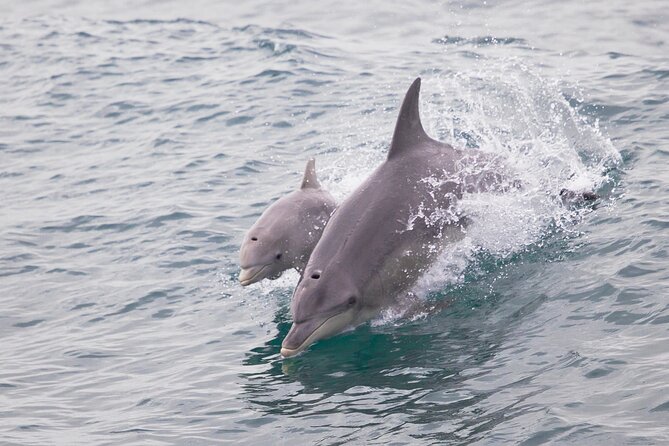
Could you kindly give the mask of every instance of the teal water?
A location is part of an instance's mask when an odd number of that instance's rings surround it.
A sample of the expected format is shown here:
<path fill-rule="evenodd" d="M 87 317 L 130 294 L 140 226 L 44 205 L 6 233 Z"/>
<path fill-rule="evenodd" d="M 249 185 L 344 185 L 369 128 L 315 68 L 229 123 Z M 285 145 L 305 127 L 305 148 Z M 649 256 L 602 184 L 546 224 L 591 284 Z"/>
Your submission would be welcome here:
<path fill-rule="evenodd" d="M 410 1 L 334 2 L 96 2 L 41 0 L 0 6 L 0 445 L 136 444 L 520 444 L 669 444 L 669 173 L 669 16 L 663 2 L 562 2 L 532 1 L 446 2 Z M 526 189 L 505 196 L 471 195 L 460 204 L 473 223 L 465 239 L 449 249 L 413 290 L 425 309 L 404 318 L 391 309 L 369 324 L 319 343 L 303 355 L 283 361 L 278 348 L 290 325 L 290 299 L 298 274 L 244 288 L 237 284 L 237 253 L 244 233 L 269 203 L 298 186 L 305 159 L 315 155 L 323 183 L 340 201 L 384 159 L 402 94 L 417 75 L 423 78 L 422 112 L 428 132 L 444 141 L 505 156 Z M 550 193 L 564 187 L 596 189 L 603 197 L 595 208 L 566 209 Z"/>

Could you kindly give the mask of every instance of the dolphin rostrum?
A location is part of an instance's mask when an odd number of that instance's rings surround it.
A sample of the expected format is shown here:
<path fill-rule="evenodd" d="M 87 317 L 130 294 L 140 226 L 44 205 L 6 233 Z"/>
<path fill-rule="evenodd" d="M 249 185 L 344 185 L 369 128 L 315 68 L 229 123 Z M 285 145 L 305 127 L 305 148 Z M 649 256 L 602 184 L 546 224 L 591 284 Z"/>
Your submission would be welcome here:
<path fill-rule="evenodd" d="M 247 233 L 242 243 L 240 251 L 240 261 L 241 271 L 239 277 L 241 285 L 246 286 L 266 278 L 276 279 L 287 269 L 294 268 L 302 272 L 313 249 L 320 237 L 324 228 L 337 205 L 331 195 L 319 185 L 315 169 L 315 161 L 312 157 L 307 163 L 302 183 L 300 188 L 281 198 L 267 208 Z"/>
<path fill-rule="evenodd" d="M 495 161 L 476 151 L 459 150 L 430 138 L 424 130 L 419 117 L 420 77 L 409 88 L 401 107 L 387 158 L 338 208 L 329 221 L 306 266 L 293 296 L 291 309 L 293 324 L 282 344 L 281 355 L 289 357 L 302 351 L 317 340 L 334 335 L 371 319 L 393 303 L 398 295 L 408 289 L 437 257 L 443 246 L 464 236 L 465 219 L 456 214 L 454 204 L 464 192 L 497 188 L 505 177 L 495 165 Z"/>

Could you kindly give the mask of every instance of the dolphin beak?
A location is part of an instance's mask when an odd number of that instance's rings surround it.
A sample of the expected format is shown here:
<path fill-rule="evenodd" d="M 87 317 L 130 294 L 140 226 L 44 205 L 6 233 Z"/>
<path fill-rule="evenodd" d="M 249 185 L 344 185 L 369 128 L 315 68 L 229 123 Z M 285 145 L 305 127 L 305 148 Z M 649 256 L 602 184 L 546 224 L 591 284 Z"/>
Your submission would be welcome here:
<path fill-rule="evenodd" d="M 281 355 L 286 358 L 294 356 L 303 351 L 318 340 L 332 336 L 339 333 L 352 325 L 353 319 L 352 311 L 345 311 L 324 319 L 313 319 L 298 323 L 293 323 L 289 332 L 282 342 Z"/>
<path fill-rule="evenodd" d="M 282 342 L 281 355 L 286 358 L 294 356 L 304 350 L 315 341 L 315 333 L 322 324 L 327 321 L 321 321 L 320 325 L 312 320 L 299 323 L 293 323 L 289 332 Z"/>
<path fill-rule="evenodd" d="M 288 358 L 296 355 L 302 351 L 298 349 L 291 349 L 283 347 L 282 347 L 280 352 L 281 354 L 284 358 Z"/>
<path fill-rule="evenodd" d="M 246 268 L 242 268 L 239 277 L 239 281 L 243 287 L 255 283 L 267 277 L 263 273 L 270 265 L 260 265 Z"/>

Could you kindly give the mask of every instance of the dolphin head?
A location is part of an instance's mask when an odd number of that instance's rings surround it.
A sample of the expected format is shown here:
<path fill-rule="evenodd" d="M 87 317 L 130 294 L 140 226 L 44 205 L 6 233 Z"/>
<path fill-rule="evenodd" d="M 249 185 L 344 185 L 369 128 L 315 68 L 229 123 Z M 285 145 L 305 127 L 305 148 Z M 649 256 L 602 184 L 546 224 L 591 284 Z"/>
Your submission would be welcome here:
<path fill-rule="evenodd" d="M 320 271 L 307 269 L 293 294 L 292 304 L 293 325 L 282 343 L 281 354 L 285 357 L 293 356 L 301 352 L 318 340 L 332 336 L 355 326 L 364 321 L 364 301 L 360 292 L 346 276 L 336 276 L 325 274 Z"/>
<path fill-rule="evenodd" d="M 242 243 L 240 251 L 240 270 L 239 281 L 243 287 L 267 278 L 276 279 L 287 269 L 294 268 L 301 270 L 304 266 L 335 206 L 334 201 L 328 193 L 320 188 L 315 172 L 315 162 L 313 158 L 308 161 L 301 188 L 278 200 L 265 210 L 258 220 L 247 233 Z"/>
<path fill-rule="evenodd" d="M 278 214 L 282 214 L 282 203 L 277 202 L 275 207 L 270 207 L 246 234 L 240 250 L 240 261 L 241 271 L 239 277 L 241 285 L 246 286 L 260 281 L 266 278 L 274 279 L 279 277 L 283 271 L 290 268 L 295 259 L 289 258 L 288 241 L 290 235 L 287 230 L 289 223 L 286 219 L 280 220 L 274 219 Z"/>

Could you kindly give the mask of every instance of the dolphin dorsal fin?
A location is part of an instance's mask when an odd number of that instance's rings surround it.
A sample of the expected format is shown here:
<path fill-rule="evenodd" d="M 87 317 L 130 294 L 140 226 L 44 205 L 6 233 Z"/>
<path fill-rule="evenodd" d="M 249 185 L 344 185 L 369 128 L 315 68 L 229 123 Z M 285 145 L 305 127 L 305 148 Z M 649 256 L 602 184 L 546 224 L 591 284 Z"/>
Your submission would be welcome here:
<path fill-rule="evenodd" d="M 421 79 L 417 77 L 408 90 L 406 94 L 399 113 L 387 159 L 397 157 L 413 146 L 422 141 L 432 140 L 425 132 L 421 123 L 419 112 L 419 98 Z"/>
<path fill-rule="evenodd" d="M 314 188 L 312 189 L 317 189 L 321 188 L 316 175 L 315 164 L 315 158 L 310 158 L 307 162 L 301 186 L 301 189 Z"/>

